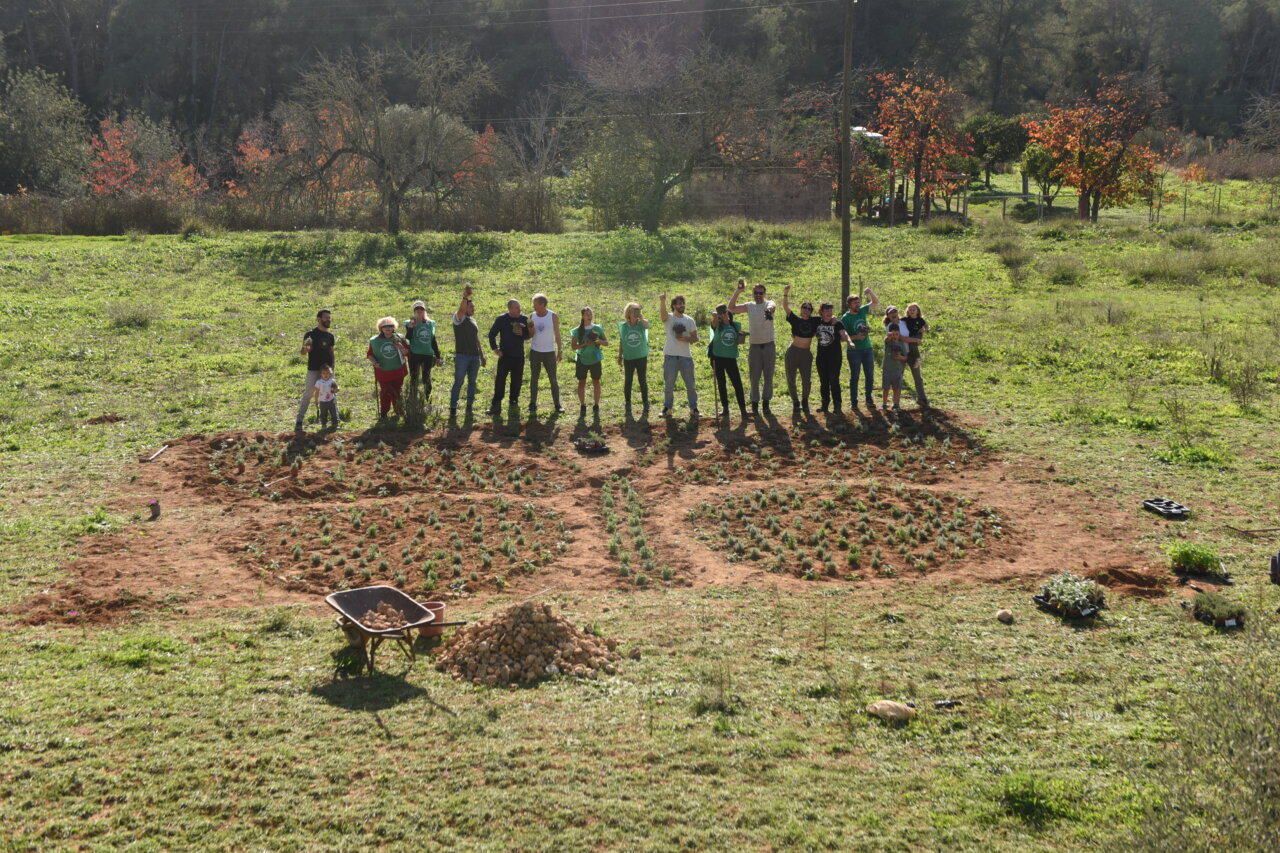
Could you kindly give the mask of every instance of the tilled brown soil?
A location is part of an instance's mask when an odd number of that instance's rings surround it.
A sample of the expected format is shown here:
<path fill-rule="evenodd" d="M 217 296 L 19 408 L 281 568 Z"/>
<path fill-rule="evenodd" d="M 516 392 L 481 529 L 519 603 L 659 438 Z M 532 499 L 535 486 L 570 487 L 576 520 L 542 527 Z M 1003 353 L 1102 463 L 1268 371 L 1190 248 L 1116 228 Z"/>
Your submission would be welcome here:
<path fill-rule="evenodd" d="M 1053 481 L 1051 472 L 1033 460 L 1002 458 L 982 448 L 955 419 L 941 413 L 929 420 L 817 424 L 792 429 L 779 424 L 730 428 L 715 422 L 603 428 L 606 454 L 579 454 L 571 440 L 585 433 L 544 426 L 522 432 L 491 429 L 415 434 L 397 432 L 312 436 L 233 432 L 177 438 L 154 462 L 146 449 L 128 482 L 103 502 L 118 512 L 143 512 L 148 499 L 160 500 L 161 518 L 132 523 L 119 533 L 84 537 L 63 581 L 29 601 L 16 615 L 24 622 L 104 622 L 151 610 L 190 613 L 231 606 L 310 602 L 335 589 L 377 583 L 396 584 L 415 597 L 481 601 L 495 593 L 630 588 L 641 594 L 676 586 L 752 585 L 783 589 L 822 583 L 876 586 L 906 582 L 1016 582 L 1029 589 L 1061 568 L 1096 574 L 1115 590 L 1141 595 L 1164 595 L 1167 573 L 1144 563 L 1134 545 L 1134 516 Z"/>

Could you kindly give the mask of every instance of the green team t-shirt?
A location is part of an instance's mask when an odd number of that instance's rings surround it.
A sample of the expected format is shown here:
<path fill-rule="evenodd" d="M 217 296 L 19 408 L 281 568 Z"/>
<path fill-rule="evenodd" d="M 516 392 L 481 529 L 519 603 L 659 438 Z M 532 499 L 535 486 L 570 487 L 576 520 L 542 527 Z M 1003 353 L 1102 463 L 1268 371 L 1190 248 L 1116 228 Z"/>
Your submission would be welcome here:
<path fill-rule="evenodd" d="M 384 370 L 396 370 L 402 367 L 404 363 L 400 352 L 395 343 L 395 339 L 389 339 L 377 334 L 369 340 L 369 348 L 379 367 Z"/>
<path fill-rule="evenodd" d="M 869 305 L 864 305 L 856 312 L 851 313 L 847 311 L 841 315 L 840 320 L 846 331 L 851 337 L 857 334 L 859 325 L 869 325 L 868 321 Z M 869 332 L 864 339 L 853 341 L 854 348 L 861 350 L 869 350 L 873 348 Z"/>
<path fill-rule="evenodd" d="M 424 355 L 434 355 L 435 350 L 433 344 L 436 332 L 435 320 L 428 319 L 417 323 L 410 329 L 407 336 L 410 350 L 413 354 Z"/>
<path fill-rule="evenodd" d="M 576 351 L 576 361 L 581 364 L 588 365 L 599 363 L 604 359 L 600 345 L 589 345 Z M 592 331 L 600 338 L 605 337 L 602 327 L 598 325 L 593 325 L 584 329 L 580 326 L 574 328 L 573 333 L 574 339 L 580 343 L 586 340 Z"/>
<path fill-rule="evenodd" d="M 711 352 L 715 357 L 737 359 L 739 356 L 739 343 L 741 335 L 741 327 L 739 323 L 733 322 L 728 324 L 723 323 L 713 329 Z"/>
<path fill-rule="evenodd" d="M 632 325 L 625 321 L 618 323 L 618 336 L 621 356 L 625 360 L 647 358 L 649 351 L 649 342 L 648 329 L 642 324 Z"/>

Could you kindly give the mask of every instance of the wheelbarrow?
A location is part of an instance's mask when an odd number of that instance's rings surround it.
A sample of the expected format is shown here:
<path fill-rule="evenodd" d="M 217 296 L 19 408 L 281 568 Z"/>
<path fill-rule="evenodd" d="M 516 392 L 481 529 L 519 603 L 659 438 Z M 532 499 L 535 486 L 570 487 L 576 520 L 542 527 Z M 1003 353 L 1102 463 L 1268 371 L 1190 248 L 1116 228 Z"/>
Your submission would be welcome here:
<path fill-rule="evenodd" d="M 436 614 L 444 611 L 441 605 L 430 606 L 421 604 L 397 588 L 385 584 L 334 592 L 324 599 L 337 613 L 336 624 L 344 633 L 349 644 L 360 649 L 364 655 L 369 673 L 374 673 L 376 651 L 383 642 L 391 640 L 411 662 L 417 660 L 413 645 L 414 631 L 435 633 L 446 627 L 465 625 L 466 621 L 448 622 L 436 622 Z M 364 624 L 361 619 L 369 610 L 376 610 L 380 603 L 386 603 L 405 614 L 406 624 L 391 629 L 375 629 Z"/>

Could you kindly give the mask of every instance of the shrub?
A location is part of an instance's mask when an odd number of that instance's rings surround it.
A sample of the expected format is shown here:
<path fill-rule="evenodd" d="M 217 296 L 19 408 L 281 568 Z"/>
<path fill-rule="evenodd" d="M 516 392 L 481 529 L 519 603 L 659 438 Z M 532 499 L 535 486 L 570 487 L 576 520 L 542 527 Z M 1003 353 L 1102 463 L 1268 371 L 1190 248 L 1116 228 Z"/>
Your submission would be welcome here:
<path fill-rule="evenodd" d="M 1180 230 L 1170 234 L 1168 239 L 1170 246 L 1180 249 L 1195 250 L 1205 250 L 1211 247 L 1209 239 L 1203 234 L 1197 231 L 1189 230 Z"/>
<path fill-rule="evenodd" d="M 1179 464 L 1198 467 L 1222 468 L 1229 467 L 1230 461 L 1226 455 L 1214 450 L 1198 445 L 1174 444 L 1168 450 L 1159 452 L 1156 455 L 1159 460 L 1169 464 Z"/>
<path fill-rule="evenodd" d="M 1280 843 L 1280 802 L 1274 792 L 1280 769 L 1280 679 L 1275 678 L 1276 661 L 1280 658 L 1280 640 L 1273 626 L 1260 619 L 1248 623 L 1231 654 L 1204 659 L 1195 679 L 1187 679 L 1169 727 L 1178 733 L 1176 750 L 1143 751 L 1134 757 L 1133 777 L 1151 781 L 1159 796 L 1149 799 L 1147 813 L 1133 822 L 1133 838 L 1115 840 L 1117 849 L 1155 850 L 1184 848 L 1234 850 L 1275 850 Z"/>
<path fill-rule="evenodd" d="M 1030 263 L 1033 259 L 1032 253 L 1024 248 L 1019 244 L 1015 244 L 1004 247 L 997 252 L 1001 264 L 1011 270 L 1018 270 Z"/>
<path fill-rule="evenodd" d="M 160 312 L 155 304 L 141 301 L 121 301 L 109 303 L 105 306 L 104 311 L 110 324 L 118 328 L 135 328 L 144 329 L 160 319 Z"/>
<path fill-rule="evenodd" d="M 927 220 L 924 227 L 927 233 L 938 236 L 950 236 L 963 234 L 966 230 L 965 223 L 956 217 L 934 216 Z"/>
<path fill-rule="evenodd" d="M 1073 256 L 1057 256 L 1041 263 L 1040 267 L 1042 272 L 1050 283 L 1063 286 L 1077 285 L 1083 282 L 1087 275 L 1087 270 L 1084 264 L 1077 258 Z"/>
<path fill-rule="evenodd" d="M 1015 773 L 1006 778 L 1003 784 L 999 799 L 1005 811 L 1034 826 L 1041 826 L 1049 821 L 1074 818 L 1076 811 L 1062 784 L 1053 780 L 1043 780 L 1036 776 L 1024 773 Z"/>
<path fill-rule="evenodd" d="M 1171 569 L 1182 572 L 1212 575 L 1217 575 L 1221 573 L 1221 558 L 1216 550 L 1203 544 L 1187 542 L 1175 542 L 1167 548 Z"/>

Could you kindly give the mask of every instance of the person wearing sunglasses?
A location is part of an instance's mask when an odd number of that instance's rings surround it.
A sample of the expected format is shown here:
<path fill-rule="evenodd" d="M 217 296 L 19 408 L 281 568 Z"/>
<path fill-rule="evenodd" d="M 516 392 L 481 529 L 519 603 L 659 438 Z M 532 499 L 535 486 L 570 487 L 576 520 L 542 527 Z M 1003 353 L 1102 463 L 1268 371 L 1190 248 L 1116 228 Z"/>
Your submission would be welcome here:
<path fill-rule="evenodd" d="M 407 361 L 409 350 L 406 340 L 397 333 L 398 323 L 394 317 L 385 317 L 378 321 L 378 334 L 370 338 L 366 356 L 374 368 L 374 373 L 379 393 L 380 422 L 386 422 L 392 408 L 397 416 L 403 416 L 400 402 L 403 383 L 408 374 Z"/>
<path fill-rule="evenodd" d="M 752 416 L 758 416 L 761 399 L 761 386 L 763 382 L 763 403 L 765 414 L 770 415 L 769 405 L 773 394 L 773 383 L 776 364 L 776 350 L 774 325 L 775 303 L 767 298 L 766 287 L 762 284 L 755 284 L 752 289 L 752 301 L 741 305 L 737 303 L 746 286 L 745 279 L 739 279 L 737 287 L 728 304 L 730 314 L 748 314 L 748 362 Z"/>

